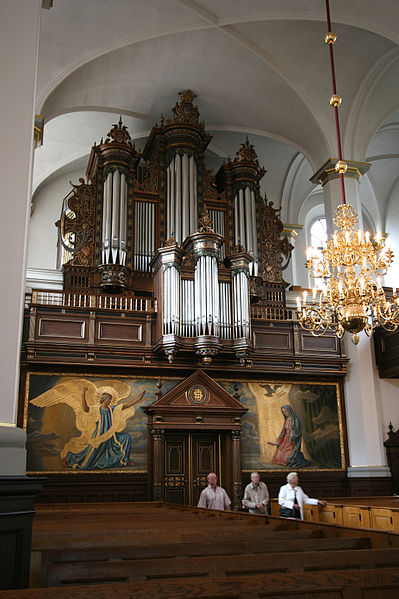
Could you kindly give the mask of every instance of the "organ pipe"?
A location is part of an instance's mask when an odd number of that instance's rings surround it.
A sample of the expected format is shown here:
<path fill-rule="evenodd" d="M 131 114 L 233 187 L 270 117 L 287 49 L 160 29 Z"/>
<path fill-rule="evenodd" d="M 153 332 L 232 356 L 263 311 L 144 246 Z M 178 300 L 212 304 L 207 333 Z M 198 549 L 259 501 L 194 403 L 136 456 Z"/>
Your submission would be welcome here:
<path fill-rule="evenodd" d="M 256 201 L 254 191 L 246 185 L 245 190 L 241 188 L 236 193 L 234 198 L 235 246 L 239 243 L 246 249 L 252 258 L 252 260 L 249 266 L 250 271 L 250 275 L 258 275 L 258 253 L 257 234 L 256 211 Z"/>
<path fill-rule="evenodd" d="M 124 265 L 126 261 L 127 237 L 127 182 L 125 174 L 117 169 L 108 173 L 103 188 L 103 212 L 102 235 L 102 264 L 119 264 Z"/>
<path fill-rule="evenodd" d="M 189 202 L 190 208 L 190 234 L 194 233 L 197 227 L 197 184 L 195 179 L 195 175 L 197 167 L 196 162 L 195 164 L 194 156 L 190 156 L 189 160 L 190 192 Z"/>
<path fill-rule="evenodd" d="M 176 154 L 175 159 L 175 221 L 175 234 L 176 240 L 180 243 L 183 241 L 182 236 L 181 215 L 182 211 L 182 196 L 181 173 L 181 156 L 178 154 Z"/>
<path fill-rule="evenodd" d="M 112 220 L 111 227 L 112 249 L 112 261 L 114 264 L 118 262 L 119 238 L 119 219 L 120 215 L 119 211 L 120 207 L 120 172 L 116 169 L 113 174 L 113 182 L 112 205 Z"/>
<path fill-rule="evenodd" d="M 166 172 L 167 176 L 167 197 L 166 201 L 167 213 L 166 217 L 167 223 L 167 234 L 168 238 L 173 234 L 178 243 L 182 243 L 186 238 L 197 230 L 197 167 L 195 158 L 185 153 L 181 154 L 177 154 L 171 160 Z"/>
<path fill-rule="evenodd" d="M 182 204 L 182 241 L 185 240 L 189 233 L 189 207 L 190 209 L 189 200 L 189 186 L 190 182 L 189 177 L 189 169 L 188 158 L 187 154 L 183 154 L 182 159 L 182 198 L 181 196 Z"/>
<path fill-rule="evenodd" d="M 126 232 L 127 210 L 127 187 L 126 178 L 123 172 L 120 179 L 120 199 L 119 216 L 120 214 L 119 223 L 119 237 L 120 259 L 121 264 L 125 265 L 126 261 Z"/>
<path fill-rule="evenodd" d="M 171 165 L 169 165 L 167 169 L 167 197 L 166 208 L 167 212 L 166 233 L 166 240 L 170 239 L 171 235 L 171 217 L 170 219 L 171 211 L 171 175 L 170 173 L 171 169 Z"/>
<path fill-rule="evenodd" d="M 255 194 L 253 190 L 251 190 L 251 204 L 252 226 L 253 252 L 253 258 L 254 258 L 252 274 L 256 276 L 258 275 L 258 255 L 257 232 L 256 208 L 256 201 Z"/>
<path fill-rule="evenodd" d="M 246 244 L 247 242 L 245 234 L 245 224 L 244 201 L 244 194 L 243 189 L 239 189 L 239 224 L 240 238 L 240 242 L 246 249 Z"/>
<path fill-rule="evenodd" d="M 151 272 L 150 263 L 155 251 L 155 207 L 154 202 L 136 201 L 135 206 L 135 238 L 134 249 L 135 253 L 134 262 L 134 268 L 139 271 L 146 272 Z"/>

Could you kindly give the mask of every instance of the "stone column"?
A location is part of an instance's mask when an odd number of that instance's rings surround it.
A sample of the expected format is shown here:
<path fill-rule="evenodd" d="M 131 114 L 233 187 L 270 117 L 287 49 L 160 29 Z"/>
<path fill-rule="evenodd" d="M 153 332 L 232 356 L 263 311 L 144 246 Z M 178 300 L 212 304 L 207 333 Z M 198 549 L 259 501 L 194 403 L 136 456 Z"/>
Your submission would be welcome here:
<path fill-rule="evenodd" d="M 384 447 L 383 427 L 381 411 L 381 393 L 384 383 L 378 379 L 378 373 L 375 363 L 373 340 L 362 333 L 357 347 L 352 343 L 349 334 L 345 340 L 345 348 L 350 361 L 344 387 L 345 391 L 346 414 L 350 464 L 348 470 L 348 477 L 352 478 L 367 477 L 391 477 L 390 470 L 386 463 L 386 459 Z"/>
<path fill-rule="evenodd" d="M 344 383 L 349 454 L 348 478 L 359 478 L 390 477 L 390 471 L 386 464 L 383 442 L 383 429 L 381 415 L 381 386 L 375 364 L 374 352 L 372 340 L 363 333 L 359 334 L 360 340 L 358 346 L 354 346 L 347 332 L 344 341 L 346 352 L 350 360 L 347 377 Z M 333 219 L 336 209 L 342 202 L 342 196 L 340 179 L 335 170 L 336 159 L 329 159 L 310 180 L 314 183 L 320 183 L 323 187 L 326 219 L 329 238 L 336 228 L 333 223 Z M 353 207 L 359 218 L 358 228 L 362 228 L 362 216 L 359 192 L 359 184 L 361 177 L 369 168 L 369 164 L 350 161 L 346 160 L 348 168 L 345 178 L 346 202 Z"/>
<path fill-rule="evenodd" d="M 0 328 L 0 372 L 1 390 L 0 413 L 0 517 L 0 589 L 28 587 L 33 503 L 42 485 L 42 479 L 26 477 L 25 431 L 16 427 L 19 378 L 19 362 L 23 315 L 27 237 L 30 210 L 33 157 L 34 108 L 35 102 L 41 0 L 1 0 L 0 5 L 0 79 L 1 83 L 0 104 L 0 128 L 2 135 L 2 143 L 0 147 L 0 162 L 3 175 L 0 193 L 2 212 L 0 223 L 0 271 L 1 293 Z"/>
<path fill-rule="evenodd" d="M 2 398 L 0 404 L 0 475 L 24 475 L 26 470 L 24 431 L 16 430 L 16 422 L 19 376 L 19 361 L 24 300 L 25 264 L 30 207 L 33 158 L 33 132 L 41 0 L 3 0 L 1 4 L 0 35 L 1 54 L 0 75 L 2 90 L 0 97 L 0 119 L 3 142 L 0 148 L 0 164 L 4 174 L 0 193 L 3 204 L 2 217 L 0 223 L 0 278 L 2 290 L 1 295 L 0 328 L 0 374 Z"/>
<path fill-rule="evenodd" d="M 337 208 L 342 202 L 341 180 L 339 175 L 335 170 L 335 166 L 337 159 L 331 158 L 311 177 L 311 182 L 315 184 L 321 184 L 323 188 L 324 202 L 328 236 L 330 237 L 334 231 L 333 219 Z M 361 177 L 366 173 L 371 165 L 368 163 L 363 163 L 345 160 L 348 166 L 347 171 L 344 176 L 345 187 L 346 203 L 351 204 L 359 218 L 359 227 L 362 227 L 362 214 L 359 193 L 359 185 Z"/>
<path fill-rule="evenodd" d="M 241 460 L 241 431 L 233 430 L 231 431 L 232 439 L 232 462 L 233 486 L 232 509 L 237 510 L 241 509 L 242 491 L 242 486 L 241 477 L 242 473 Z"/>

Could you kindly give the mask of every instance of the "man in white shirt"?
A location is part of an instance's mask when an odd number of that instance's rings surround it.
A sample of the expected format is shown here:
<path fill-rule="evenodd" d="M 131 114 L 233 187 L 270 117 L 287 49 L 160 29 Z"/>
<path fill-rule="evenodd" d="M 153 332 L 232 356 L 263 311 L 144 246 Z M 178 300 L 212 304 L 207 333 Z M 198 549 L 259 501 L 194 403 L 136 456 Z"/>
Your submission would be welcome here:
<path fill-rule="evenodd" d="M 324 506 L 327 502 L 317 499 L 309 498 L 298 484 L 299 481 L 297 472 L 292 472 L 287 475 L 287 484 L 281 487 L 280 490 L 278 500 L 280 506 L 280 516 L 285 517 L 291 517 L 303 519 L 303 504 L 319 505 Z"/>
<path fill-rule="evenodd" d="M 217 478 L 216 474 L 212 472 L 208 474 L 207 478 L 208 482 L 208 487 L 204 489 L 201 493 L 197 507 L 219 510 L 226 510 L 230 511 L 230 506 L 231 502 L 225 490 L 217 485 Z"/>
<path fill-rule="evenodd" d="M 244 494 L 244 505 L 249 508 L 249 513 L 256 514 L 267 514 L 267 506 L 269 502 L 269 493 L 266 484 L 260 481 L 260 476 L 258 472 L 253 472 L 251 475 L 251 483 L 246 486 Z"/>

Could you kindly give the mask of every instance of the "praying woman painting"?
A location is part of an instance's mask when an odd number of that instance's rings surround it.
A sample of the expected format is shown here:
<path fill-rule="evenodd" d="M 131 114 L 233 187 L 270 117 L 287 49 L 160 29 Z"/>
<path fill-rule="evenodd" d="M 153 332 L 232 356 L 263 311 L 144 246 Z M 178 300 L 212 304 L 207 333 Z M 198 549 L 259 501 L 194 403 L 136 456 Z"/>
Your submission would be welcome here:
<path fill-rule="evenodd" d="M 135 413 L 135 405 L 143 398 L 145 390 L 136 398 L 128 400 L 131 393 L 131 388 L 127 382 L 119 380 L 102 381 L 97 385 L 86 379 L 71 379 L 61 383 L 30 401 L 33 405 L 44 408 L 64 403 L 70 406 L 74 412 L 76 428 L 81 434 L 73 437 L 66 442 L 60 453 L 64 466 L 77 470 L 90 470 L 129 466 L 129 456 L 131 445 L 131 436 L 125 431 L 127 420 L 133 417 Z"/>
<path fill-rule="evenodd" d="M 301 450 L 302 436 L 302 431 L 301 422 L 290 405 L 286 404 L 280 408 L 284 418 L 283 426 L 280 434 L 277 438 L 275 442 L 268 442 L 269 445 L 277 446 L 276 450 L 271 460 L 271 463 L 290 468 L 302 468 L 308 466 L 310 462 L 305 457 Z"/>

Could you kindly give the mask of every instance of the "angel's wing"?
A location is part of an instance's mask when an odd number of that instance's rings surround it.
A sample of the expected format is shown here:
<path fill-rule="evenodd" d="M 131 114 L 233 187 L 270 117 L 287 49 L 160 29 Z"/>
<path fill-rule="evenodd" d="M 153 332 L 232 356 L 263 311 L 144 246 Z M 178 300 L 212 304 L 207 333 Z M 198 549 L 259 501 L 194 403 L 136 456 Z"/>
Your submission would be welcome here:
<path fill-rule="evenodd" d="M 73 409 L 76 415 L 79 415 L 82 411 L 82 398 L 83 388 L 86 387 L 86 400 L 89 406 L 92 404 L 96 389 L 95 385 L 86 379 L 70 378 L 72 379 L 65 379 L 60 383 L 56 385 L 49 390 L 30 400 L 33 405 L 40 407 L 49 407 L 61 403 L 65 403 Z"/>
<path fill-rule="evenodd" d="M 114 390 L 112 394 L 113 398 L 112 404 L 118 403 L 119 401 L 124 399 L 128 397 L 131 393 L 131 389 L 129 384 L 125 381 L 117 379 L 102 379 L 99 381 L 95 381 L 94 384 L 96 387 L 98 393 L 102 387 Z"/>

